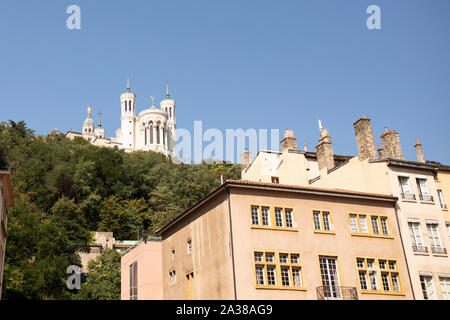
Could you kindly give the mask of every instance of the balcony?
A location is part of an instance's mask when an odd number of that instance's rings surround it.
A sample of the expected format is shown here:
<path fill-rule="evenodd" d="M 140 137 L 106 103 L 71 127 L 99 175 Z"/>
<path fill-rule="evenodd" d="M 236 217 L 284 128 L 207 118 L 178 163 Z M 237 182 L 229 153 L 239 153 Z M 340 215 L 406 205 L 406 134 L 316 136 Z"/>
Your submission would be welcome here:
<path fill-rule="evenodd" d="M 356 288 L 357 287 L 351 287 L 331 286 L 321 286 L 316 288 L 317 294 L 317 299 L 320 300 L 358 300 L 358 294 Z"/>
<path fill-rule="evenodd" d="M 428 248 L 425 246 L 419 246 L 413 245 L 412 247 L 414 252 L 421 253 L 428 253 Z"/>
<path fill-rule="evenodd" d="M 420 200 L 423 201 L 427 201 L 432 202 L 434 201 L 432 196 L 428 195 L 419 195 Z"/>
<path fill-rule="evenodd" d="M 416 198 L 414 194 L 407 193 L 405 194 L 406 193 L 401 193 L 401 195 L 402 199 L 409 200 L 416 200 Z"/>
<path fill-rule="evenodd" d="M 431 246 L 432 253 L 439 254 L 447 254 L 447 252 L 446 248 Z"/>

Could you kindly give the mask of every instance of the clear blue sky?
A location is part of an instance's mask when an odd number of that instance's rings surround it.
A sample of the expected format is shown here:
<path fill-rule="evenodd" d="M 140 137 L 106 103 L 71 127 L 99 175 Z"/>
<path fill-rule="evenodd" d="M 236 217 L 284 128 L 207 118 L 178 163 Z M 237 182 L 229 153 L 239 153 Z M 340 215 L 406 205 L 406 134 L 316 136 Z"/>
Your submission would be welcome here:
<path fill-rule="evenodd" d="M 267 128 L 292 129 L 301 147 L 304 141 L 312 151 L 319 137 L 316 119 L 320 118 L 331 133 L 335 154 L 357 154 L 352 123 L 365 114 L 371 118 L 377 143 L 385 126 L 399 131 L 405 157 L 410 160 L 416 159 L 413 145 L 417 136 L 423 145 L 426 159 L 450 164 L 450 0 L 400 0 L 392 1 L 370 0 L 246 1 L 180 0 L 137 1 L 63 0 L 40 1 L 2 0 L 0 4 L 0 72 L 1 120 L 23 120 L 40 135 L 52 129 L 80 131 L 88 105 L 92 105 L 94 116 L 100 110 L 103 114 L 103 123 L 109 137 L 120 127 L 120 94 L 125 91 L 127 73 L 131 75 L 132 89 L 136 94 L 138 112 L 150 106 L 152 94 L 159 100 L 164 97 L 165 83 L 168 79 L 172 96 L 177 101 L 177 127 L 191 129 L 195 120 L 203 120 L 203 128 L 217 128 L 225 132 L 226 128 Z M 66 25 L 66 8 L 73 4 L 80 6 L 82 15 L 82 30 L 67 30 Z M 366 9 L 371 3 L 381 7 L 382 30 L 367 30 L 366 25 Z"/>

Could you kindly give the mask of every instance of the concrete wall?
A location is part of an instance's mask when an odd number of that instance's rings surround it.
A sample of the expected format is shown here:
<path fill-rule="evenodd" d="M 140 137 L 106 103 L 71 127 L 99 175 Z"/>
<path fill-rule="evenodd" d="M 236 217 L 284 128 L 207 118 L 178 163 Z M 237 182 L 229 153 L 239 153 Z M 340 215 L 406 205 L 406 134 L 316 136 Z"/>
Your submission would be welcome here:
<path fill-rule="evenodd" d="M 138 300 L 160 300 L 163 298 L 162 281 L 163 278 L 161 257 L 162 253 L 162 243 L 159 241 L 147 241 L 147 243 L 142 242 L 131 250 L 124 254 L 121 259 L 121 300 L 130 300 L 130 265 L 137 261 L 138 287 L 137 292 Z"/>
<path fill-rule="evenodd" d="M 226 194 L 223 193 L 195 211 L 184 221 L 172 229 L 164 233 L 162 245 L 164 299 L 187 299 L 187 292 L 186 275 L 194 271 L 194 298 L 219 300 L 226 299 L 234 299 L 232 261 L 230 241 L 229 214 Z M 169 272 L 176 271 L 176 283 L 169 284 Z M 187 240 L 192 241 L 192 254 L 187 252 Z M 175 249 L 175 259 L 171 251 Z"/>

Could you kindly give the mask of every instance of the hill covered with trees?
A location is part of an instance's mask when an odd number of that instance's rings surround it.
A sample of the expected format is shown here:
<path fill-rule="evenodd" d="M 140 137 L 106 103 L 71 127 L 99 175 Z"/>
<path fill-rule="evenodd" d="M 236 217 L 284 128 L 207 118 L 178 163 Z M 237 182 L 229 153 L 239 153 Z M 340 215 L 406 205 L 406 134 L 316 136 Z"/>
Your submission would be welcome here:
<path fill-rule="evenodd" d="M 220 174 L 225 179 L 240 179 L 240 166 L 231 164 L 175 164 L 162 154 L 151 152 L 140 152 L 126 153 L 117 149 L 101 148 L 93 146 L 83 139 L 77 138 L 72 141 L 59 134 L 38 137 L 23 121 L 0 125 L 0 167 L 8 167 L 12 175 L 15 206 L 9 210 L 3 293 L 3 298 L 70 299 L 73 294 L 66 289 L 66 268 L 70 265 L 79 264 L 78 251 L 88 251 L 93 231 L 111 231 L 118 240 L 138 240 L 144 229 L 150 234 L 174 218 L 220 184 Z"/>

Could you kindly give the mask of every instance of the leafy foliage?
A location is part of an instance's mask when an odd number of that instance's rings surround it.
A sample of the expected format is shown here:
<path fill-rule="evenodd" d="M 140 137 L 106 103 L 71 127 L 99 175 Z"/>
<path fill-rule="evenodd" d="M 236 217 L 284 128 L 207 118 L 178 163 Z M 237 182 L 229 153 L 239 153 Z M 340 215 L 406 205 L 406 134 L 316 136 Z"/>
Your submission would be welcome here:
<path fill-rule="evenodd" d="M 3 161 L 11 171 L 16 205 L 9 213 L 7 246 L 4 277 L 4 298 L 66 299 L 71 297 L 64 284 L 67 278 L 66 269 L 69 265 L 80 263 L 77 252 L 89 250 L 90 231 L 114 232 L 114 238 L 122 240 L 138 240 L 144 228 L 150 235 L 195 203 L 214 188 L 220 185 L 220 175 L 225 179 L 240 179 L 240 166 L 229 164 L 174 164 L 162 154 L 151 152 L 140 152 L 126 153 L 120 150 L 93 146 L 83 139 L 77 138 L 72 141 L 59 134 L 54 134 L 44 137 L 35 135 L 23 122 L 11 122 L 0 125 L 0 168 Z"/>

